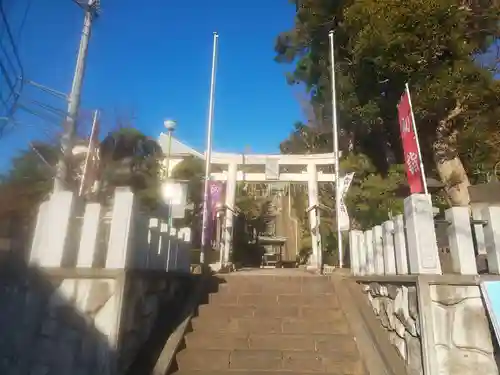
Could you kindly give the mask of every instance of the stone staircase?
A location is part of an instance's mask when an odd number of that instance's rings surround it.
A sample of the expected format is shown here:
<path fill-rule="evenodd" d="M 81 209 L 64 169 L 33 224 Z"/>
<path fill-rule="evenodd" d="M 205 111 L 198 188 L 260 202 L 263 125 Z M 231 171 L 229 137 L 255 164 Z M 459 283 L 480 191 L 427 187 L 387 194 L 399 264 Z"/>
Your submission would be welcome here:
<path fill-rule="evenodd" d="M 315 276 L 299 272 L 278 274 L 266 274 L 262 271 L 255 270 L 255 274 L 249 273 L 241 275 L 237 273 L 218 278 L 220 283 L 218 292 L 209 295 L 208 304 L 200 305 L 197 316 L 192 320 L 192 330 L 185 335 L 185 348 L 177 353 L 174 373 L 180 375 L 194 374 L 203 375 L 229 374 L 264 375 L 283 375 L 314 374 L 363 375 L 367 374 L 355 340 L 333 284 L 328 277 Z"/>

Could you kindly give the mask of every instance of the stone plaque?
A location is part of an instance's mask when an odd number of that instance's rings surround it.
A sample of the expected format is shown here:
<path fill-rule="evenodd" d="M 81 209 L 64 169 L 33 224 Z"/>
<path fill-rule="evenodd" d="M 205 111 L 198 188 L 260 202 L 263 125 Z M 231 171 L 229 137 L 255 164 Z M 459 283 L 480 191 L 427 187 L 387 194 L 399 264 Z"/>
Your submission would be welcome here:
<path fill-rule="evenodd" d="M 266 158 L 265 170 L 265 174 L 266 180 L 279 180 L 279 159 L 275 158 Z"/>

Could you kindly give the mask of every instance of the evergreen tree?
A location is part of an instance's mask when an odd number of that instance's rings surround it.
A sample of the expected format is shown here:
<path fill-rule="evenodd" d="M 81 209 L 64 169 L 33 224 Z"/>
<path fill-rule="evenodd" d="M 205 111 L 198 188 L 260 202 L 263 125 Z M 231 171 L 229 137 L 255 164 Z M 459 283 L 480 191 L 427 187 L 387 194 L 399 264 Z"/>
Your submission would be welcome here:
<path fill-rule="evenodd" d="M 385 175 L 393 162 L 403 163 L 397 116 L 397 104 L 407 82 L 410 86 L 420 141 L 427 170 L 436 174 L 444 184 L 453 204 L 466 205 L 469 201 L 467 188 L 470 183 L 471 154 L 465 145 L 471 141 L 470 135 L 476 132 L 499 134 L 499 120 L 500 84 L 492 77 L 499 61 L 487 53 L 500 35 L 500 3 L 495 0 L 476 1 L 440 0 L 367 0 L 351 1 L 295 0 L 297 10 L 294 29 L 279 35 L 276 45 L 277 61 L 289 63 L 295 62 L 295 69 L 288 79 L 293 83 L 303 83 L 310 93 L 312 105 L 324 131 L 328 131 L 325 126 L 331 124 L 329 51 L 328 32 L 334 29 L 339 118 L 343 137 L 348 139 L 354 150 L 368 155 L 377 170 Z"/>

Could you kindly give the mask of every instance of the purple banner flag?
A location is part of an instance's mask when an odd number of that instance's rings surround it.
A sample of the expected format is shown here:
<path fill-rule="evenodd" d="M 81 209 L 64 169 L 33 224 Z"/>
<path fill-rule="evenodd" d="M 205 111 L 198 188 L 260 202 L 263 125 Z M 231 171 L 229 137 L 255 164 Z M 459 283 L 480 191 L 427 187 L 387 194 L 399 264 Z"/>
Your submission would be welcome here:
<path fill-rule="evenodd" d="M 206 236 L 207 244 L 212 242 L 215 229 L 215 223 L 217 211 L 218 206 L 224 205 L 223 204 L 225 185 L 224 181 L 209 181 L 209 198 L 208 196 L 209 203 L 208 207 L 209 211 L 209 221 Z"/>

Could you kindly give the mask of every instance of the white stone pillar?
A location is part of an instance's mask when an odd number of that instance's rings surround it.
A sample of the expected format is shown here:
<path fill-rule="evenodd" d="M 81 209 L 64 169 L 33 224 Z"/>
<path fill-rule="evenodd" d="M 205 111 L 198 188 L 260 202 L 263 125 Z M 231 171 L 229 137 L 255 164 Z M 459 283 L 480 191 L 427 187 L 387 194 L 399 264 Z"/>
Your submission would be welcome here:
<path fill-rule="evenodd" d="M 86 268 L 92 268 L 95 259 L 97 247 L 97 239 L 98 229 L 101 223 L 100 219 L 101 205 L 98 203 L 88 203 L 85 208 L 83 223 L 77 259 L 77 267 Z"/>
<path fill-rule="evenodd" d="M 374 258 L 375 270 L 375 274 L 380 275 L 384 275 L 385 271 L 384 270 L 384 261 L 383 246 L 382 231 L 382 227 L 379 225 L 372 228 L 372 233 L 373 233 L 372 237 L 373 245 Z"/>
<path fill-rule="evenodd" d="M 474 245 L 472 238 L 472 233 L 469 210 L 469 207 L 453 207 L 445 210 L 445 218 L 450 222 L 447 228 L 447 232 L 449 243 L 453 272 L 465 275 L 477 275 L 477 270 Z"/>
<path fill-rule="evenodd" d="M 358 250 L 359 244 L 359 239 L 363 232 L 356 230 L 351 230 L 349 233 L 349 249 L 350 261 L 351 273 L 356 276 L 360 275 L 360 269 L 359 248 Z"/>
<path fill-rule="evenodd" d="M 168 228 L 167 235 L 168 239 L 166 241 L 167 252 L 166 269 L 168 271 L 175 271 L 175 267 L 174 263 L 176 254 L 176 250 L 178 245 L 177 230 L 176 228 L 170 227 L 172 228 Z"/>
<path fill-rule="evenodd" d="M 133 247 L 132 235 L 134 222 L 133 218 L 136 210 L 135 197 L 129 188 L 124 188 L 120 187 L 115 189 L 108 246 L 105 268 L 110 269 L 123 269 L 129 267 L 131 262 Z"/>
<path fill-rule="evenodd" d="M 319 230 L 317 230 L 317 226 L 319 225 L 317 215 L 316 209 L 314 209 L 309 211 L 309 221 L 311 234 L 312 248 L 312 253 L 309 259 L 309 266 L 316 268 L 318 263 L 319 257 L 319 252 L 321 251 L 320 242 L 320 237 Z M 317 173 L 317 169 L 315 164 L 307 164 L 308 180 L 308 196 L 309 208 L 318 204 L 318 190 Z"/>
<path fill-rule="evenodd" d="M 494 274 L 500 274 L 500 207 L 491 206 L 483 209 L 482 216 L 487 222 L 484 228 L 484 235 L 486 248 L 487 252 L 488 268 L 489 273 Z"/>
<path fill-rule="evenodd" d="M 374 275 L 375 273 L 375 261 L 374 257 L 373 240 L 373 233 L 371 229 L 364 232 L 364 246 L 366 254 L 366 275 Z"/>
<path fill-rule="evenodd" d="M 46 201 L 41 203 L 38 211 L 37 217 L 31 249 L 29 256 L 29 263 L 36 265 L 39 263 L 40 254 L 42 250 L 46 235 L 46 231 L 45 226 L 48 225 L 48 218 L 50 206 L 50 201 Z"/>
<path fill-rule="evenodd" d="M 404 215 L 398 215 L 394 217 L 394 245 L 396 264 L 396 268 L 397 274 L 404 275 L 408 274 L 408 260 L 405 229 L 404 219 Z"/>
<path fill-rule="evenodd" d="M 364 232 L 360 231 L 359 233 L 358 240 L 358 256 L 360 267 L 359 265 L 360 276 L 366 275 L 367 273 L 367 260 L 365 244 L 365 239 Z"/>
<path fill-rule="evenodd" d="M 386 275 L 396 275 L 396 264 L 394 242 L 394 221 L 390 220 L 383 223 L 382 226 L 383 251 L 384 255 L 384 269 Z"/>
<path fill-rule="evenodd" d="M 191 248 L 191 228 L 187 227 L 179 229 L 178 236 L 180 241 L 180 245 L 176 260 L 175 259 L 175 264 L 177 268 L 183 271 L 189 271 L 190 261 L 189 257 Z"/>
<path fill-rule="evenodd" d="M 237 163 L 234 162 L 228 165 L 228 170 L 226 188 L 226 192 L 225 203 L 228 208 L 226 208 L 226 212 L 224 234 L 224 255 L 223 264 L 227 264 L 229 261 L 232 248 L 233 240 L 233 212 L 229 208 L 233 210 L 235 209 L 235 201 L 237 178 L 237 171 L 238 167 Z"/>
<path fill-rule="evenodd" d="M 170 242 L 169 227 L 167 222 L 163 220 L 160 220 L 159 225 L 159 242 L 158 247 L 161 260 L 162 268 L 168 271 L 169 251 Z"/>
<path fill-rule="evenodd" d="M 73 193 L 66 191 L 60 191 L 52 194 L 46 206 L 43 207 L 38 214 L 43 216 L 37 222 L 37 226 L 40 233 L 36 233 L 38 229 L 35 229 L 35 237 L 34 246 L 30 262 L 41 267 L 61 267 L 65 251 L 69 226 L 74 204 Z"/>
<path fill-rule="evenodd" d="M 161 251 L 160 244 L 161 231 L 160 228 L 160 220 L 157 218 L 150 218 L 148 224 L 148 250 L 149 248 L 148 255 L 147 264 L 149 265 L 152 259 L 158 259 L 158 262 L 162 264 L 162 269 L 165 263 L 163 260 L 163 255 Z"/>
<path fill-rule="evenodd" d="M 413 194 L 404 199 L 404 210 L 408 249 L 409 269 L 411 274 L 442 274 L 434 225 L 433 212 L 430 196 L 423 194 Z"/>

